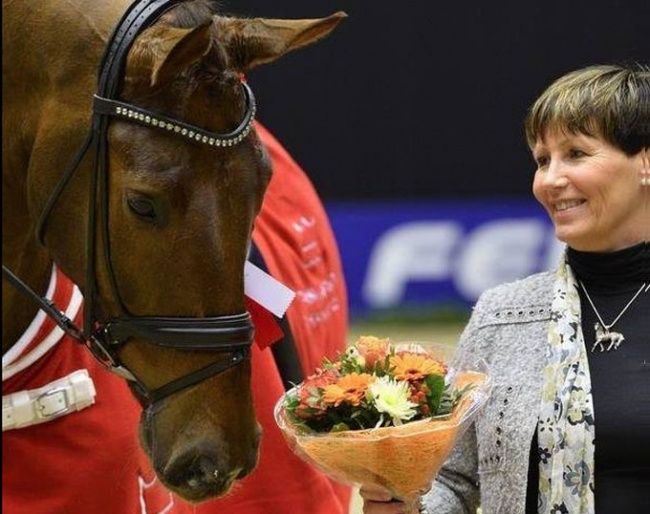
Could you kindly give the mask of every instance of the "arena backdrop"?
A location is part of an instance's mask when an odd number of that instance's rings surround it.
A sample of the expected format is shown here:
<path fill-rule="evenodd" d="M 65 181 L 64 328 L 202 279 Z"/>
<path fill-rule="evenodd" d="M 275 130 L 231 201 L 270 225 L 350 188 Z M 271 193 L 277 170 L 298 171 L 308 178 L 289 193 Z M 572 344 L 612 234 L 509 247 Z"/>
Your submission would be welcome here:
<path fill-rule="evenodd" d="M 646 0 L 559 0 L 438 2 L 434 0 L 229 0 L 220 2 L 224 9 L 253 16 L 306 18 L 324 16 L 341 9 L 350 17 L 324 42 L 270 66 L 253 70 L 249 78 L 259 100 L 259 119 L 273 131 L 312 178 L 331 215 L 343 253 L 353 313 L 424 302 L 457 301 L 469 306 L 485 286 L 546 267 L 558 251 L 547 230 L 540 232 L 545 217 L 533 202 L 530 187 L 534 167 L 522 134 L 522 121 L 531 102 L 551 81 L 567 71 L 592 64 L 625 61 L 650 62 L 650 3 Z M 477 228 L 493 228 L 497 223 L 500 235 L 482 239 L 482 255 L 510 255 L 497 269 L 488 261 L 467 260 L 466 251 L 476 246 Z M 435 241 L 444 241 L 445 269 L 412 270 L 413 262 L 426 256 Z M 406 246 L 402 259 L 386 256 L 386 231 L 391 230 L 392 241 Z M 507 251 L 523 230 L 529 236 L 520 243 L 528 246 L 519 260 Z M 455 236 L 441 237 L 440 223 L 456 225 Z M 395 227 L 406 228 L 411 237 L 395 238 Z M 426 242 L 413 249 L 414 234 Z"/>

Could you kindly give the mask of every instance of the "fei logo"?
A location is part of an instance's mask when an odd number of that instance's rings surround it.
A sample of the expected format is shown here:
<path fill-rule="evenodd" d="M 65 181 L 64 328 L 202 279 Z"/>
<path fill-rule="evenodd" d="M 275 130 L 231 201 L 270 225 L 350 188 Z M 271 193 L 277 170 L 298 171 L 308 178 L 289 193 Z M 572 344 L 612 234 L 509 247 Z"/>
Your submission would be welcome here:
<path fill-rule="evenodd" d="M 562 255 L 563 245 L 555 239 L 552 227 L 548 222 L 536 217 L 492 219 L 468 229 L 462 222 L 453 220 L 411 221 L 394 226 L 381 234 L 372 247 L 362 288 L 362 300 L 370 309 L 398 307 L 407 297 L 408 284 L 427 282 L 451 284 L 461 298 L 467 302 L 474 303 L 483 290 L 499 284 L 522 278 L 532 273 L 555 267 Z"/>

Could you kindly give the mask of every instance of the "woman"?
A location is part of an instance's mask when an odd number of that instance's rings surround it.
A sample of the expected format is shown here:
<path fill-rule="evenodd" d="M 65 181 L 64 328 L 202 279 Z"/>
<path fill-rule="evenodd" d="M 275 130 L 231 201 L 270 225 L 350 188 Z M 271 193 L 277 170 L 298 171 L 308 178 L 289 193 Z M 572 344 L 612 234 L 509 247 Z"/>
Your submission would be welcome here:
<path fill-rule="evenodd" d="M 480 504 L 484 513 L 650 513 L 650 393 L 650 184 L 650 67 L 639 65 L 625 66 L 596 66 L 569 73 L 552 84 L 531 107 L 525 124 L 527 140 L 537 164 L 533 186 L 534 195 L 550 215 L 557 237 L 567 245 L 566 255 L 556 271 L 543 273 L 487 291 L 479 300 L 459 345 L 458 358 L 479 357 L 488 361 L 495 385 L 491 398 L 473 427 L 464 434 L 423 500 L 423 513 L 473 513 Z M 384 492 L 362 489 L 365 514 L 395 514 L 403 512 L 403 504 L 391 500 Z"/>

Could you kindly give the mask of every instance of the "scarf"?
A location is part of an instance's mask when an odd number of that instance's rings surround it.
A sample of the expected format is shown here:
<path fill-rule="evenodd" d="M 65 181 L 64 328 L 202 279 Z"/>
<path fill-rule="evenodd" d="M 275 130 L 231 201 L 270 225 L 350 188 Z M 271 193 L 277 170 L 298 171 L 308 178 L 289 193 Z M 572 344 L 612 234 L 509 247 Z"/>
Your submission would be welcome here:
<path fill-rule="evenodd" d="M 538 513 L 543 514 L 594 514 L 594 439 L 595 435 L 593 402 L 587 356 L 581 325 L 580 301 L 577 282 L 568 264 L 563 260 L 558 269 L 554 290 L 548 336 L 547 365 L 544 370 L 544 383 L 539 421 L 537 429 L 540 461 Z"/>

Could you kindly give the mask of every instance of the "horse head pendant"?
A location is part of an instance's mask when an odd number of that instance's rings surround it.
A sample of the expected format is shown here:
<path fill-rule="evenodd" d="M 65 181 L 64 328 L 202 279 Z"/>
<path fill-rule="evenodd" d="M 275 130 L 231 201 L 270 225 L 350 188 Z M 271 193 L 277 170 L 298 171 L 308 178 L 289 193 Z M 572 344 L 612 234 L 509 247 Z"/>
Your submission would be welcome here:
<path fill-rule="evenodd" d="M 613 348 L 615 351 L 625 339 L 621 333 L 615 332 L 610 332 L 609 328 L 603 326 L 597 321 L 594 326 L 596 336 L 596 340 L 591 350 L 592 354 L 599 346 L 601 352 L 605 351 L 605 343 L 610 342 L 606 349 L 608 352 Z"/>

